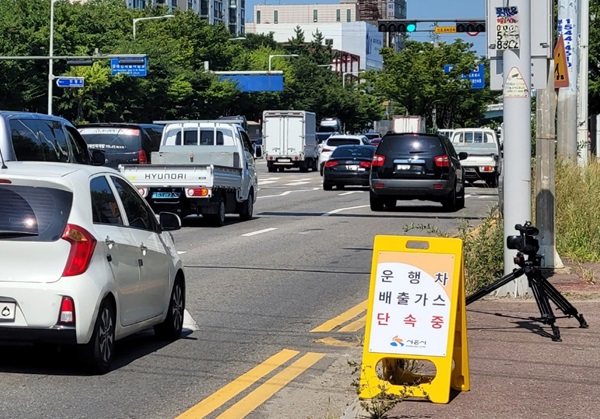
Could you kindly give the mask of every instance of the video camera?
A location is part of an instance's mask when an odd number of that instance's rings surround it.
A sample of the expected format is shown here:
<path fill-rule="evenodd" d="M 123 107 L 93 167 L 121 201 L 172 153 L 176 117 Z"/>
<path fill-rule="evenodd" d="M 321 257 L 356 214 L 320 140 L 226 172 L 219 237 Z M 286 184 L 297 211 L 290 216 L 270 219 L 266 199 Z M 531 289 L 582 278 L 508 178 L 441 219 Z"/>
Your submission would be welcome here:
<path fill-rule="evenodd" d="M 540 250 L 539 241 L 535 238 L 539 233 L 539 229 L 531 225 L 531 222 L 527 221 L 525 225 L 517 224 L 514 228 L 520 232 L 519 236 L 516 235 L 507 237 L 507 247 L 510 249 L 514 249 L 528 255 L 534 255 Z"/>

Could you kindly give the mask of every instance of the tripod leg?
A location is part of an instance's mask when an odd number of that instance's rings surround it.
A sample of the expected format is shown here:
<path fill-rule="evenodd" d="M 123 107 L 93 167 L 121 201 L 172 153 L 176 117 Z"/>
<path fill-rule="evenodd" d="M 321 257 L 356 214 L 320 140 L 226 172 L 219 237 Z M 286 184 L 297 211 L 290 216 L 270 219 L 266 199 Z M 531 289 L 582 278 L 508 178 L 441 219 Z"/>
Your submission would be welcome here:
<path fill-rule="evenodd" d="M 559 309 L 567 316 L 574 317 L 578 320 L 580 328 L 588 328 L 589 326 L 583 316 L 543 275 L 540 271 L 536 275 L 540 277 L 538 280 L 548 296 L 550 300 L 554 302 Z"/>
<path fill-rule="evenodd" d="M 494 282 L 488 285 L 477 291 L 473 294 L 466 297 L 466 306 L 506 284 L 523 275 L 525 272 L 523 268 L 519 268 Z"/>
<path fill-rule="evenodd" d="M 549 303 L 549 299 L 540 279 L 544 279 L 543 277 L 539 277 L 536 272 L 528 272 L 527 275 L 529 281 L 529 285 L 535 298 L 539 310 L 541 315 L 540 322 L 550 325 L 553 333 L 552 340 L 559 342 L 561 341 L 559 328 L 555 325 L 556 318 Z"/>

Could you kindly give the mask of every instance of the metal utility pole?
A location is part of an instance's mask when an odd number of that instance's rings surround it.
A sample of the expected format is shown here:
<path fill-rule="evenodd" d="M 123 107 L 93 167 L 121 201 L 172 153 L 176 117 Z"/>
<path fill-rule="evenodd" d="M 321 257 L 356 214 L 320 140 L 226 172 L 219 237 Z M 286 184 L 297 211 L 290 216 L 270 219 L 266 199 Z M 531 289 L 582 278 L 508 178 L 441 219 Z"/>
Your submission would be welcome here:
<path fill-rule="evenodd" d="M 589 0 L 580 0 L 579 23 L 580 30 L 579 45 L 579 60 L 578 95 L 577 118 L 577 144 L 579 152 L 578 159 L 579 166 L 583 166 L 587 165 L 589 152 L 588 133 L 588 83 L 589 31 Z"/>
<path fill-rule="evenodd" d="M 54 7 L 56 0 L 50 0 L 50 18 L 49 51 L 49 59 L 48 82 L 47 111 L 48 115 L 52 115 L 53 111 L 52 101 L 54 76 L 53 73 L 53 59 L 51 58 L 54 54 L 53 55 L 54 32 Z"/>
<path fill-rule="evenodd" d="M 503 130 L 504 144 L 504 189 L 510 192 L 505 194 L 504 205 L 504 237 L 516 235 L 515 224 L 523 224 L 532 217 L 531 199 L 531 4 L 530 0 L 512 0 L 509 6 L 501 9 L 508 22 L 507 26 L 516 26 L 518 37 L 514 37 L 514 32 L 499 32 L 499 37 L 504 40 L 499 44 L 503 49 L 503 114 L 504 126 Z M 509 295 L 513 297 L 527 295 L 529 288 L 526 278 L 519 278 L 514 281 L 501 287 L 497 293 L 502 296 Z M 516 251 L 505 249 L 504 254 L 505 274 L 511 273 L 516 266 L 513 259 Z"/>
<path fill-rule="evenodd" d="M 562 35 L 564 40 L 567 60 L 567 70 L 570 82 L 570 86 L 560 89 L 558 96 L 557 111 L 557 134 L 558 154 L 561 158 L 573 161 L 577 160 L 577 88 L 576 83 L 578 72 L 578 50 L 577 46 L 578 28 L 577 1 L 571 0 L 558 0 L 558 18 L 557 27 L 559 36 Z"/>
<path fill-rule="evenodd" d="M 555 154 L 556 132 L 555 128 L 556 114 L 556 96 L 554 84 L 554 72 L 549 70 L 548 81 L 545 89 L 537 90 L 536 95 L 536 161 L 536 187 L 535 191 L 536 207 L 536 226 L 540 231 L 539 239 L 540 245 L 540 253 L 544 256 L 541 266 L 549 268 L 558 268 L 564 266 L 556 250 L 555 241 L 555 209 L 556 205 L 555 188 Z M 554 61 L 550 60 L 549 69 L 554 70 Z"/>

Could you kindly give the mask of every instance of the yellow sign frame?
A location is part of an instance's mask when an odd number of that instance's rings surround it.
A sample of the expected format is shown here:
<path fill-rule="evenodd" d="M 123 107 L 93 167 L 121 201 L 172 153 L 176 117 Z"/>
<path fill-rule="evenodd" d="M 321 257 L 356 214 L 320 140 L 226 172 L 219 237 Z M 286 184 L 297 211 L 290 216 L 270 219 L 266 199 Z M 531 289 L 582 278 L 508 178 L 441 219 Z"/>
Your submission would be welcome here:
<path fill-rule="evenodd" d="M 451 388 L 460 391 L 470 391 L 466 313 L 466 300 L 464 274 L 463 243 L 461 239 L 402 236 L 377 235 L 374 240 L 370 287 L 366 321 L 362 364 L 359 383 L 359 397 L 363 399 L 375 398 L 382 393 L 405 396 L 425 398 L 435 403 L 449 403 Z M 396 282 L 392 286 L 404 286 L 408 285 L 410 275 L 406 277 L 392 275 L 392 281 L 383 280 L 390 270 L 379 272 L 379 268 L 385 269 L 391 261 L 395 266 L 413 268 L 424 274 L 424 284 L 431 288 L 432 283 L 448 295 L 449 301 L 449 321 L 445 334 L 437 337 L 447 343 L 444 351 L 439 348 L 423 349 L 416 348 L 410 349 L 404 345 L 399 349 L 398 345 L 391 341 L 394 351 L 382 352 L 382 342 L 375 341 L 383 335 L 376 330 L 381 313 L 374 311 L 375 304 L 381 304 L 381 295 L 376 295 L 376 290 L 382 288 L 381 282 Z M 377 371 L 380 364 L 385 375 L 389 377 L 389 366 L 402 359 L 417 360 L 428 360 L 435 365 L 437 373 L 433 376 L 417 374 L 399 369 L 393 376 L 402 378 L 401 384 L 391 382 L 381 378 Z M 447 289 L 445 280 L 442 286 L 434 279 L 441 271 L 453 275 L 448 278 Z M 400 313 L 391 313 L 397 320 Z M 433 333 L 423 329 L 422 333 Z M 444 271 L 450 266 L 451 272 Z M 402 342 L 402 338 L 395 341 Z"/>

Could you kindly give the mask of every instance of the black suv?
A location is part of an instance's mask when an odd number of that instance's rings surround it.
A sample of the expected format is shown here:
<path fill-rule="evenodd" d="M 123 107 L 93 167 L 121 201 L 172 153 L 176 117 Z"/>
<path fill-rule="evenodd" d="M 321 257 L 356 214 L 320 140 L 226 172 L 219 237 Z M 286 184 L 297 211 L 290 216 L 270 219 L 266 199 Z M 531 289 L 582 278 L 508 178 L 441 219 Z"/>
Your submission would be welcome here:
<path fill-rule="evenodd" d="M 370 176 L 370 206 L 373 211 L 381 211 L 385 207 L 389 209 L 394 208 L 397 200 L 406 200 L 415 199 L 441 202 L 444 208 L 450 211 L 456 211 L 464 207 L 465 199 L 465 189 L 464 170 L 459 162 L 469 156 L 463 152 L 457 154 L 449 139 L 441 135 L 418 133 L 388 133 L 382 139 L 374 155 Z"/>
<path fill-rule="evenodd" d="M 105 154 L 105 166 L 117 168 L 119 164 L 144 164 L 151 163 L 151 153 L 159 150 L 162 133 L 164 126 L 155 124 L 133 123 L 108 123 L 93 123 L 77 126 L 79 132 L 91 150 L 102 150 Z"/>

